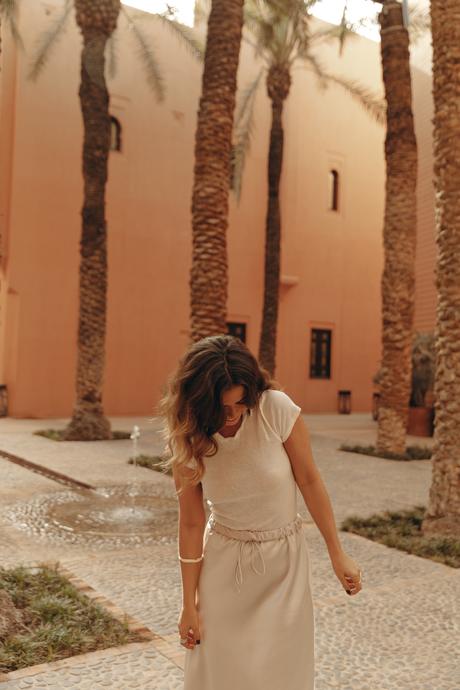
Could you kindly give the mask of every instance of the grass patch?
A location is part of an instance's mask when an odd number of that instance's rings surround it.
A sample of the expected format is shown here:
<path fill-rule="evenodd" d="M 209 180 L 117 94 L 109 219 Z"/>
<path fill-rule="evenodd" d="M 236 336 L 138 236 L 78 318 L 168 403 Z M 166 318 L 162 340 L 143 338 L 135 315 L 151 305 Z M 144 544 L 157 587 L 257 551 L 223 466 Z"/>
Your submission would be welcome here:
<path fill-rule="evenodd" d="M 419 446 L 415 445 L 406 447 L 406 452 L 403 454 L 397 454 L 389 452 L 378 452 L 374 445 L 370 445 L 366 446 L 358 445 L 341 444 L 339 450 L 350 452 L 363 454 L 388 459 L 404 461 L 431 459 L 432 451 L 430 447 L 426 446 Z"/>
<path fill-rule="evenodd" d="M 142 467 L 153 470 L 165 473 L 165 474 L 172 475 L 171 467 L 170 469 L 169 467 L 166 473 L 159 464 L 164 460 L 161 456 L 152 456 L 141 454 L 136 457 L 136 464 Z M 135 465 L 134 458 L 130 458 L 127 463 Z"/>
<path fill-rule="evenodd" d="M 44 565 L 33 569 L 18 567 L 11 569 L 0 568 L 0 588 L 6 590 L 11 597 L 16 608 L 20 610 L 23 620 L 20 631 L 5 638 L 0 646 L 0 672 L 6 673 L 33 665 L 54 661 L 75 655 L 141 640 L 140 636 L 129 631 L 127 624 L 119 622 L 101 607 L 82 594 L 62 575 L 55 569 Z"/>
<path fill-rule="evenodd" d="M 425 506 L 416 506 L 412 509 L 399 511 L 386 511 L 381 514 L 375 514 L 367 518 L 361 518 L 357 516 L 352 516 L 343 521 L 341 527 L 343 531 L 355 533 L 388 546 L 456 568 L 460 568 L 460 540 L 454 537 L 430 536 L 423 536 L 421 532 L 421 526 L 426 510 Z"/>
<path fill-rule="evenodd" d="M 50 440 L 57 441 L 64 441 L 63 435 L 64 430 L 48 429 L 32 432 L 36 435 L 44 437 Z M 110 440 L 123 440 L 130 439 L 131 435 L 130 432 L 120 431 L 112 431 L 113 438 Z"/>

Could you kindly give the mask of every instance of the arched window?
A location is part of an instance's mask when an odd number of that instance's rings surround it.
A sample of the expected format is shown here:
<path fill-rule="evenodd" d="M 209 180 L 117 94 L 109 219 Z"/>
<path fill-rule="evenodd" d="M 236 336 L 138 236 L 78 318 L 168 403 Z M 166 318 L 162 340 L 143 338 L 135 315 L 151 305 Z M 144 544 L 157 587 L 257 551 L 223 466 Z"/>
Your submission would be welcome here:
<path fill-rule="evenodd" d="M 121 151 L 122 130 L 121 125 L 118 119 L 114 116 L 110 116 L 110 151 Z"/>
<path fill-rule="evenodd" d="M 338 211 L 339 207 L 339 174 L 337 170 L 331 169 L 329 175 L 329 210 Z"/>

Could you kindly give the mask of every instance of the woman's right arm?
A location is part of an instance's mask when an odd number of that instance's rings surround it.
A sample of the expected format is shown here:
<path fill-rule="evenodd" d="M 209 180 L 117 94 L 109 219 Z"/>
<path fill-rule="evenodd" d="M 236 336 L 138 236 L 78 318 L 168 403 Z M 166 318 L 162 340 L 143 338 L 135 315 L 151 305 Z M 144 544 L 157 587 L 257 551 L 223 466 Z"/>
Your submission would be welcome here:
<path fill-rule="evenodd" d="M 189 559 L 199 558 L 203 551 L 203 539 L 206 522 L 206 516 L 203 501 L 202 485 L 199 483 L 193 486 L 187 486 L 179 496 L 178 547 L 180 556 Z M 194 563 L 186 563 L 179 561 L 181 569 L 183 602 L 178 627 L 182 638 L 189 636 L 189 641 L 185 646 L 192 649 L 200 636 L 196 596 L 201 568 L 201 561 Z M 181 478 L 175 468 L 173 468 L 173 475 L 177 491 L 182 484 Z M 192 474 L 192 469 L 182 468 L 183 475 Z M 188 634 L 190 626 L 194 634 Z"/>

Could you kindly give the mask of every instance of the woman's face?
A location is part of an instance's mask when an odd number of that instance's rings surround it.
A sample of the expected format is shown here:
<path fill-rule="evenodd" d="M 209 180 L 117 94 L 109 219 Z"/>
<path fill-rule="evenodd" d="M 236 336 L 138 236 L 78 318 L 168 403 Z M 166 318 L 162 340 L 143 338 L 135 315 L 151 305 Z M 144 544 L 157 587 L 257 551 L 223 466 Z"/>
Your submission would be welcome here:
<path fill-rule="evenodd" d="M 226 421 L 223 428 L 229 428 L 238 424 L 242 415 L 246 412 L 248 408 L 243 401 L 246 392 L 244 386 L 238 385 L 227 390 L 222 393 L 222 401 L 226 417 Z"/>

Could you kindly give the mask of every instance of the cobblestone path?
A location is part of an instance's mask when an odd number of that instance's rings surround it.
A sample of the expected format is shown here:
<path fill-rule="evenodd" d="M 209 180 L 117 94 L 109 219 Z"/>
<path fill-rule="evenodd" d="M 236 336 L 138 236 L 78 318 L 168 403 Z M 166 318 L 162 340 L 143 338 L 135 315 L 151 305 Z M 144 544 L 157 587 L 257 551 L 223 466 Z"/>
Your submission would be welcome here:
<path fill-rule="evenodd" d="M 362 566 L 364 588 L 356 598 L 347 596 L 333 573 L 322 537 L 310 517 L 299 494 L 299 510 L 307 520 L 305 534 L 312 561 L 313 596 L 315 604 L 316 690 L 460 690 L 460 674 L 458 662 L 460 571 L 392 549 L 351 534 L 340 533 L 345 550 Z M 20 675 L 0 683 L 0 690 L 131 690 L 179 690 L 182 686 L 183 653 L 175 633 L 180 601 L 180 576 L 177 560 L 177 545 L 169 543 L 132 547 L 76 545 L 33 538 L 7 518 L 10 508 L 40 495 L 63 491 L 62 485 L 0 458 L 0 565 L 58 561 L 101 594 L 158 635 L 154 640 L 77 657 L 36 669 L 32 675 Z M 396 509 L 426 503 L 431 477 L 430 461 L 398 462 L 339 452 L 339 440 L 369 443 L 376 426 L 366 415 L 352 415 L 346 419 L 326 415 L 305 417 L 311 432 L 314 455 L 332 501 L 337 523 L 350 514 L 367 515 L 385 509 Z M 98 487 L 106 484 L 108 475 L 114 485 L 132 481 L 133 471 L 126 461 L 130 454 L 130 441 L 60 444 L 31 434 L 38 427 L 58 427 L 57 421 L 0 420 L 0 448 Z M 114 428 L 130 430 L 135 422 L 142 428 L 139 452 L 153 454 L 161 450 L 155 426 L 142 419 L 113 420 Z M 171 479 L 147 470 L 139 470 L 143 481 L 161 485 L 162 492 L 174 496 Z"/>

